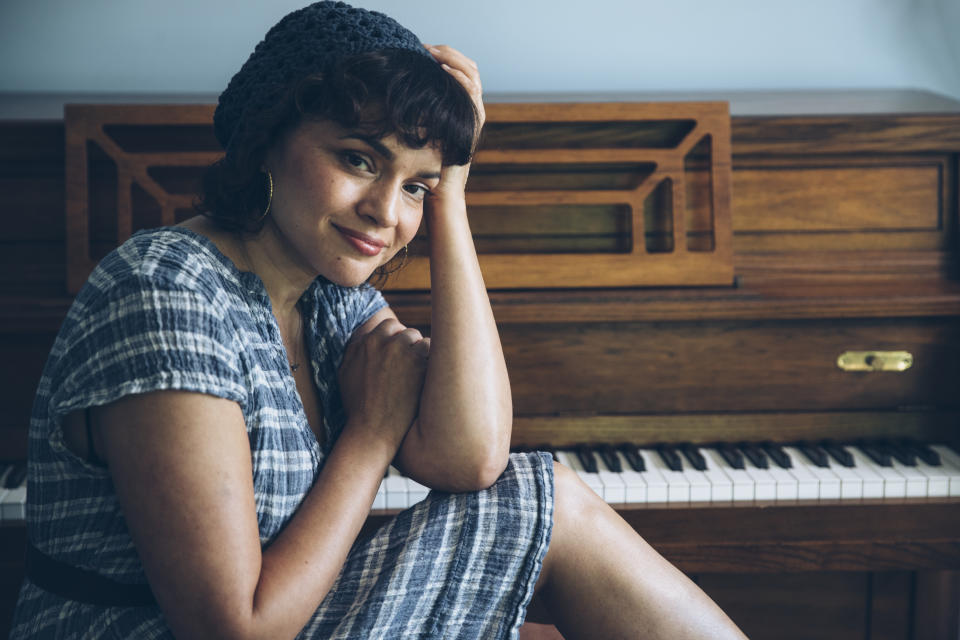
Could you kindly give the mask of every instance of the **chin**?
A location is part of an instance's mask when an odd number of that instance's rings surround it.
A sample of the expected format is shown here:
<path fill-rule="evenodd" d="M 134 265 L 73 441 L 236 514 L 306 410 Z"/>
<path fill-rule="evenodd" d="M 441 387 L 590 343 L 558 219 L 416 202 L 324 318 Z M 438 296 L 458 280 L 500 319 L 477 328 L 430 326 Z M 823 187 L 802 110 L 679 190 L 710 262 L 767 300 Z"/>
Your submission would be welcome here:
<path fill-rule="evenodd" d="M 367 269 L 354 269 L 346 271 L 344 270 L 334 270 L 329 273 L 320 272 L 324 278 L 337 285 L 344 287 L 356 287 L 365 284 L 374 276 L 375 270 Z"/>

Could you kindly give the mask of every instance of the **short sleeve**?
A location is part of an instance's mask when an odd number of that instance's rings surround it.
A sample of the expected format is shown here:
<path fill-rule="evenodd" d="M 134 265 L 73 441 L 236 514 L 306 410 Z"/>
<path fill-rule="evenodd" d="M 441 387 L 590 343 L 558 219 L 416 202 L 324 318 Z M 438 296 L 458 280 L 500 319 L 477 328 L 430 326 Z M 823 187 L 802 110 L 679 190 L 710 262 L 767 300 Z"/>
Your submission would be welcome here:
<path fill-rule="evenodd" d="M 210 394 L 244 403 L 247 392 L 231 325 L 224 316 L 226 306 L 211 300 L 208 292 L 197 291 L 174 281 L 156 281 L 140 276 L 111 283 L 105 288 L 88 285 L 74 303 L 55 345 L 56 360 L 50 372 L 53 393 L 49 407 L 51 414 L 61 415 L 86 406 L 106 404 L 126 395 L 166 389 L 188 390 Z"/>
<path fill-rule="evenodd" d="M 345 344 L 356 329 L 360 327 L 378 311 L 388 305 L 378 290 L 367 284 L 349 288 L 328 284 L 320 289 L 323 300 L 321 307 L 326 312 L 328 320 L 341 344 Z"/>
<path fill-rule="evenodd" d="M 346 344 L 356 329 L 362 325 L 387 304 L 380 292 L 367 284 L 357 287 L 342 287 L 317 279 L 310 302 L 315 307 L 310 310 L 310 348 L 313 366 L 316 373 L 314 381 L 320 394 L 322 404 L 324 409 L 327 447 L 331 447 L 346 421 L 341 398 L 337 374 L 342 361 Z"/>

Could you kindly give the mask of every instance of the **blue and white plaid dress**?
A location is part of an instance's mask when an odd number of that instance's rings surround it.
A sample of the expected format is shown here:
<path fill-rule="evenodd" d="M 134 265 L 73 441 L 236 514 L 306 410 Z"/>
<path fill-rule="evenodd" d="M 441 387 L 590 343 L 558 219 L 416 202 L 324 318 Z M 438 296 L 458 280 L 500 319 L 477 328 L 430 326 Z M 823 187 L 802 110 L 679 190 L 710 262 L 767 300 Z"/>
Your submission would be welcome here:
<path fill-rule="evenodd" d="M 140 232 L 102 261 L 74 302 L 53 347 L 41 379 L 30 427 L 27 520 L 29 538 L 41 551 L 53 558 L 126 584 L 147 581 L 107 471 L 75 455 L 65 446 L 59 422 L 67 413 L 111 402 L 125 395 L 163 389 L 192 390 L 234 400 L 242 407 L 251 446 L 256 504 L 261 543 L 268 546 L 308 493 L 345 421 L 336 375 L 349 335 L 386 303 L 372 287 L 342 288 L 318 278 L 301 299 L 312 369 L 324 412 L 325 448 L 321 447 L 307 423 L 265 289 L 256 274 L 241 272 L 206 238 L 180 227 Z M 310 638 L 458 638 L 471 639 L 516 638 L 549 542 L 553 503 L 552 465 L 548 454 L 514 455 L 498 483 L 484 491 L 460 494 L 431 493 L 425 501 L 403 512 L 353 549 L 335 585 L 300 636 Z M 12 638 L 167 638 L 172 636 L 159 607 L 106 607 L 69 601 L 24 581 L 13 622 Z"/>

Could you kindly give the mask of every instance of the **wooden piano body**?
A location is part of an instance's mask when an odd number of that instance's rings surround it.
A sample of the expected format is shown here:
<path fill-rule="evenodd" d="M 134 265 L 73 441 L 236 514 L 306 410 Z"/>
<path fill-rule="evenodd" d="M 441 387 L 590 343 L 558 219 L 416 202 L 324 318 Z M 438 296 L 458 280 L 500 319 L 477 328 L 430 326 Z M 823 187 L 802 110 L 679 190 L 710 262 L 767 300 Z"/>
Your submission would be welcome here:
<path fill-rule="evenodd" d="M 701 95 L 685 106 L 668 97 L 584 97 L 534 106 L 518 101 L 490 104 L 488 130 L 471 177 L 469 207 L 509 367 L 515 406 L 514 445 L 563 447 L 584 443 L 695 443 L 911 437 L 926 442 L 960 444 L 960 233 L 960 103 L 916 91 Z M 753 638 L 957 638 L 960 599 L 960 498 L 777 504 L 624 506 L 620 513 L 658 549 L 697 580 Z M 0 460 L 23 460 L 31 399 L 47 350 L 77 286 L 98 258 L 132 230 L 187 217 L 198 168 L 216 156 L 205 104 L 67 110 L 67 120 L 32 121 L 13 115 L 0 122 L 0 209 L 4 214 L 0 317 L 4 411 L 0 424 Z M 386 291 L 402 320 L 429 331 L 429 300 L 424 259 L 417 259 Z M 1 523 L 0 533 L 0 622 L 5 624 L 22 568 L 23 524 Z M 909 352 L 910 368 L 886 371 L 879 364 L 888 352 Z M 859 370 L 846 370 L 837 363 L 846 352 L 857 352 Z"/>

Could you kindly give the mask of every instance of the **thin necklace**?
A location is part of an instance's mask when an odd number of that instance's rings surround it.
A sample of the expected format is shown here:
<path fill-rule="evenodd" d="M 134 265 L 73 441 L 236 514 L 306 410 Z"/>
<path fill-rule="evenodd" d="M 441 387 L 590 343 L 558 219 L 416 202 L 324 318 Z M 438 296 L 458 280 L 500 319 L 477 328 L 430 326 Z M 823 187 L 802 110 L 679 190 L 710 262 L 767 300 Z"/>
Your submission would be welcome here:
<path fill-rule="evenodd" d="M 298 327 L 296 341 L 296 348 L 294 356 L 298 361 L 292 362 L 288 359 L 288 363 L 291 373 L 295 373 L 300 368 L 301 364 L 299 361 L 300 349 L 302 338 L 302 313 L 297 305 L 295 308 L 298 318 Z M 237 237 L 237 241 L 243 254 L 246 266 L 250 272 L 255 272 L 252 266 L 252 261 L 247 250 L 246 242 L 238 232 Z"/>
<path fill-rule="evenodd" d="M 302 339 L 302 313 L 297 305 L 296 309 L 298 320 L 298 327 L 296 341 L 296 348 L 294 357 L 298 360 L 293 362 L 288 361 L 291 373 L 295 373 L 299 368 L 301 363 L 299 362 L 300 346 Z"/>

